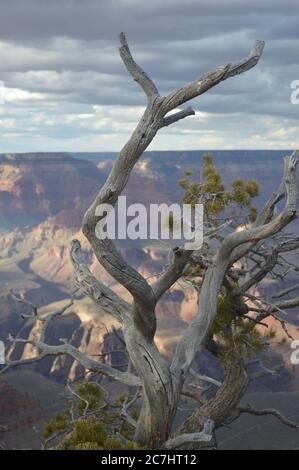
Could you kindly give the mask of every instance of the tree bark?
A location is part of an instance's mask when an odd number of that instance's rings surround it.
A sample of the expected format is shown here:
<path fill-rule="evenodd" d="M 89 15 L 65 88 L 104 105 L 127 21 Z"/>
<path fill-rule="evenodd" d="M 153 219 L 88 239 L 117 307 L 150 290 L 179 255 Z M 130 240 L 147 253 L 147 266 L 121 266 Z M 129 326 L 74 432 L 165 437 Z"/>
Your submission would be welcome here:
<path fill-rule="evenodd" d="M 214 421 L 215 429 L 225 422 L 232 414 L 236 409 L 247 388 L 249 381 L 249 377 L 247 373 L 243 359 L 235 353 L 232 353 L 223 366 L 225 375 L 223 383 L 214 396 L 205 404 L 200 408 L 192 413 L 190 417 L 186 420 L 180 428 L 177 434 L 199 432 L 203 429 L 205 419 L 209 418 Z M 194 444 L 191 448 L 202 448 L 202 444 Z"/>
<path fill-rule="evenodd" d="M 134 440 L 141 445 L 146 445 L 150 448 L 157 448 L 168 439 L 173 421 L 177 408 L 180 394 L 178 388 L 174 382 L 169 366 L 157 348 L 154 342 L 149 340 L 144 337 L 129 319 L 124 326 L 123 331 L 127 349 L 131 362 L 142 382 L 142 409 L 138 421 Z"/>

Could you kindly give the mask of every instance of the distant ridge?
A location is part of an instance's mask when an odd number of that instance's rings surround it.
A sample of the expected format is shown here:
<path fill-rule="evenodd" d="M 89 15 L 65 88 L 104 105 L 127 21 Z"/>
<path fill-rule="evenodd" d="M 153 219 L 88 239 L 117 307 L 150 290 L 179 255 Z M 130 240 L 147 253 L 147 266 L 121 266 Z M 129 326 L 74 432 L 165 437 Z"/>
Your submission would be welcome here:
<path fill-rule="evenodd" d="M 189 162 L 195 163 L 195 160 L 200 159 L 203 155 L 208 153 L 213 155 L 215 159 L 224 159 L 228 162 L 236 162 L 236 160 L 240 163 L 248 162 L 249 158 L 251 163 L 258 162 L 262 159 L 268 160 L 275 159 L 279 159 L 286 155 L 290 154 L 293 151 L 289 149 L 275 150 L 208 150 L 182 150 L 174 151 L 170 150 L 156 151 L 145 151 L 141 159 L 148 158 L 153 159 L 158 158 L 162 158 L 166 160 L 171 159 L 177 162 L 183 159 L 185 164 Z M 113 161 L 116 157 L 118 153 L 116 152 L 71 152 L 71 155 L 75 158 L 89 160 L 95 163 L 98 163 L 102 161 Z"/>
<path fill-rule="evenodd" d="M 4 164 L 8 165 L 10 164 L 15 166 L 19 164 L 25 165 L 27 164 L 31 164 L 35 162 L 39 164 L 48 164 L 52 163 L 59 164 L 60 162 L 64 164 L 71 162 L 75 165 L 77 161 L 78 162 L 86 163 L 86 158 L 81 160 L 78 158 L 74 158 L 71 153 L 61 152 L 30 152 L 26 153 L 4 153 L 0 154 L 0 164 Z"/>

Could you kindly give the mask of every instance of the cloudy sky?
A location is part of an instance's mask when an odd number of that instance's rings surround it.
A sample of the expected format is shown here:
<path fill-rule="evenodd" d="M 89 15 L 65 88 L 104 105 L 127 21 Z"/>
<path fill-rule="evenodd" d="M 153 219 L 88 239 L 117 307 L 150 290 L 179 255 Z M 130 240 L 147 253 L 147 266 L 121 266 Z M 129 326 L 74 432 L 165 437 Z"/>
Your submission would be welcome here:
<path fill-rule="evenodd" d="M 243 75 L 226 81 L 191 103 L 197 114 L 161 131 L 152 144 L 151 149 L 293 148 L 299 146 L 299 106 L 291 103 L 291 82 L 299 79 L 299 0 L 142 0 L 0 0 L 0 78 L 4 85 L 0 90 L 0 152 L 31 151 L 97 151 L 118 150 L 125 142 L 144 108 L 145 98 L 126 71 L 118 55 L 118 32 L 125 31 L 134 57 L 154 79 L 162 95 L 216 67 L 246 57 L 256 39 L 265 39 L 266 46 L 262 60 L 257 67 Z"/>

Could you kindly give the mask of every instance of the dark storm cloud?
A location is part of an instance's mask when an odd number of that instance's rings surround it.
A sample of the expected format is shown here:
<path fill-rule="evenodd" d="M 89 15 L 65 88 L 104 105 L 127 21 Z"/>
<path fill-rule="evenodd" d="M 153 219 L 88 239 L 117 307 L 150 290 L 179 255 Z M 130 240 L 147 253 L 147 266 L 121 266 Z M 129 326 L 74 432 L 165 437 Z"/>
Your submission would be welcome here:
<path fill-rule="evenodd" d="M 254 0 L 247 2 L 240 0 L 152 0 L 148 2 L 136 0 L 11 0 L 1 4 L 0 34 L 4 38 L 14 40 L 29 40 L 48 39 L 54 36 L 63 36 L 91 40 L 102 38 L 113 39 L 121 26 L 132 33 L 134 40 L 138 39 L 142 41 L 165 38 L 171 39 L 176 38 L 190 39 L 215 35 L 230 31 L 236 31 L 242 28 L 263 28 L 268 36 L 272 31 L 279 32 L 286 38 L 294 29 L 286 27 L 288 18 L 292 20 L 298 12 L 298 5 L 296 0 L 277 1 L 273 0 Z M 276 16 L 278 22 L 265 21 Z M 292 24 L 295 29 L 295 20 Z"/>
<path fill-rule="evenodd" d="M 89 113 L 92 105 L 131 106 L 144 105 L 144 96 L 128 76 L 117 52 L 119 31 L 126 31 L 134 55 L 155 80 L 160 90 L 163 94 L 213 68 L 228 62 L 238 61 L 247 55 L 256 39 L 266 39 L 266 47 L 262 60 L 257 68 L 242 76 L 226 82 L 193 102 L 194 108 L 214 116 L 209 118 L 209 125 L 219 127 L 221 122 L 216 116 L 224 115 L 233 122 L 237 115 L 248 128 L 254 124 L 249 115 L 261 116 L 260 126 L 270 117 L 276 118 L 275 126 L 279 126 L 278 120 L 282 119 L 285 128 L 297 126 L 299 106 L 290 105 L 291 81 L 299 79 L 298 51 L 299 41 L 298 25 L 299 15 L 298 0 L 251 0 L 154 0 L 150 1 L 130 0 L 12 0 L 1 3 L 0 20 L 0 78 L 11 92 L 10 115 L 17 114 L 20 107 L 35 116 L 37 99 L 41 110 L 39 132 L 44 136 L 62 139 L 63 118 L 67 120 L 66 134 L 71 135 L 81 132 L 90 132 L 81 119 L 78 123 L 69 118 L 70 107 L 74 115 L 83 111 Z M 112 119 L 100 128 L 106 132 L 107 137 L 116 132 Z M 190 119 L 181 129 L 194 131 Z M 43 109 L 47 110 L 48 120 L 43 119 Z M 21 122 L 16 118 L 16 127 Z M 91 128 L 91 132 L 100 130 Z"/>

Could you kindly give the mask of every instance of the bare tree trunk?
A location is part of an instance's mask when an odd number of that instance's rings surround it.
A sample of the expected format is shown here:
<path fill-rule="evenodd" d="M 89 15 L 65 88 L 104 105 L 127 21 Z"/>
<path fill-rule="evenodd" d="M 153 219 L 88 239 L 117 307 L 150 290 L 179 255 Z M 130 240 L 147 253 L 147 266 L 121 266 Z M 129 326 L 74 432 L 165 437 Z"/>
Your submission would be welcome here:
<path fill-rule="evenodd" d="M 143 398 L 142 410 L 138 423 L 135 437 L 138 442 L 154 448 L 160 445 L 168 438 L 189 363 L 185 369 L 176 361 L 176 370 L 167 364 L 154 343 L 156 328 L 155 307 L 160 297 L 181 275 L 191 254 L 182 250 L 177 252 L 172 263 L 155 285 L 151 286 L 141 275 L 124 260 L 111 240 L 98 238 L 96 234 L 97 217 L 96 208 L 101 204 L 114 204 L 126 185 L 134 165 L 160 129 L 195 113 L 190 107 L 183 111 L 178 110 L 172 115 L 167 114 L 188 101 L 227 79 L 254 67 L 259 60 L 265 43 L 258 41 L 249 56 L 244 60 L 236 64 L 230 64 L 216 69 L 164 97 L 160 96 L 155 84 L 141 67 L 137 65 L 131 54 L 124 34 L 120 33 L 120 55 L 128 71 L 147 95 L 148 105 L 140 121 L 131 137 L 120 152 L 104 185 L 84 216 L 82 231 L 90 243 L 95 255 L 107 272 L 129 291 L 134 299 L 129 313 L 119 315 L 123 325 L 124 336 L 130 359 L 142 384 Z M 216 282 L 220 289 L 222 279 L 219 275 Z M 204 319 L 210 314 L 203 312 Z M 207 331 L 211 322 L 207 322 Z"/>
<path fill-rule="evenodd" d="M 178 388 L 173 382 L 169 366 L 156 347 L 155 343 L 145 338 L 131 322 L 127 322 L 131 324 L 124 326 L 124 336 L 130 359 L 142 383 L 142 409 L 139 417 L 135 434 L 135 440 L 141 445 L 146 445 L 152 448 L 157 448 L 168 439 L 175 414 L 178 406 L 179 394 Z"/>
<path fill-rule="evenodd" d="M 243 359 L 236 354 L 232 353 L 224 366 L 224 372 L 225 374 L 223 383 L 214 396 L 205 404 L 200 408 L 192 413 L 190 417 L 186 420 L 180 428 L 178 434 L 198 432 L 202 430 L 204 426 L 204 421 L 208 418 L 212 419 L 216 428 L 225 422 L 233 413 L 236 409 L 247 388 L 249 381 L 249 377 L 246 371 Z M 194 444 L 191 448 L 196 449 L 203 447 L 200 444 Z"/>

